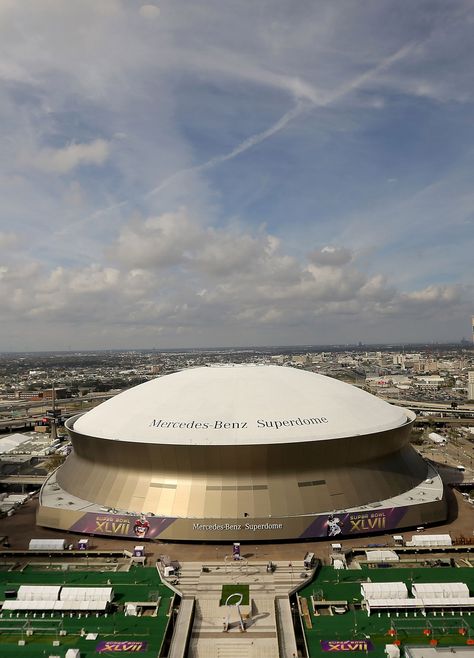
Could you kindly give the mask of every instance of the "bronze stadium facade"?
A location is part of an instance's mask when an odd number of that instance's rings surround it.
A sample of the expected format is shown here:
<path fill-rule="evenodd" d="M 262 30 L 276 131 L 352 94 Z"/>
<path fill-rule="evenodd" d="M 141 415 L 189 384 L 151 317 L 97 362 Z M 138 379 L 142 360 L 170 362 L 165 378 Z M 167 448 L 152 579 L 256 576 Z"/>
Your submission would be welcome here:
<path fill-rule="evenodd" d="M 42 525 L 81 533 L 171 540 L 230 541 L 252 541 L 345 536 L 353 534 L 372 533 L 443 521 L 448 513 L 440 475 L 410 446 L 409 437 L 415 417 L 411 411 L 391 405 L 363 391 L 334 379 L 292 368 L 261 365 L 236 365 L 194 368 L 161 377 L 124 392 L 84 414 L 70 419 L 67 425 L 74 449 L 63 465 L 48 479 L 41 491 L 37 522 Z"/>

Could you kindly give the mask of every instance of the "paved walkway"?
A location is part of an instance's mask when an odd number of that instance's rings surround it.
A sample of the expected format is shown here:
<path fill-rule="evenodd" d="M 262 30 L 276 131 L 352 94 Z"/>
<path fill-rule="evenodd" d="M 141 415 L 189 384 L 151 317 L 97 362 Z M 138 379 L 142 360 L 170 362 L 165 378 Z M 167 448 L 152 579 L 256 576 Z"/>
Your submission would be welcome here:
<path fill-rule="evenodd" d="M 169 658 L 185 658 L 188 632 L 191 622 L 194 609 L 194 598 L 191 597 L 182 599 L 175 625 L 175 630 L 169 654 Z"/>
<path fill-rule="evenodd" d="M 189 658 L 277 658 L 296 655 L 296 646 L 291 623 L 291 612 L 287 596 L 290 591 L 298 588 L 306 579 L 301 575 L 306 573 L 302 561 L 286 562 L 274 562 L 276 569 L 272 574 L 266 571 L 266 562 L 245 560 L 239 562 L 208 562 L 204 565 L 194 562 L 182 562 L 179 581 L 175 586 L 186 598 L 195 596 L 195 615 L 188 652 Z M 246 631 L 241 631 L 236 607 L 231 609 L 229 631 L 223 632 L 227 609 L 219 605 L 222 584 L 248 584 L 251 602 L 249 618 L 246 622 Z M 280 636 L 277 631 L 277 625 L 280 631 Z"/>

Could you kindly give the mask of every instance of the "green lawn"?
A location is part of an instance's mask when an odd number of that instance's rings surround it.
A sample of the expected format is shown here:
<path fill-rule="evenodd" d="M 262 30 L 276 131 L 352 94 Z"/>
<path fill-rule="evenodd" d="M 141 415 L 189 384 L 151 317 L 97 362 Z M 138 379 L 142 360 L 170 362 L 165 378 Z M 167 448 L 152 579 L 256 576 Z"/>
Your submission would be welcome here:
<path fill-rule="evenodd" d="M 168 613 L 172 592 L 161 583 L 156 569 L 136 567 L 127 572 L 110 573 L 88 572 L 37 572 L 30 570 L 23 572 L 0 572 L 0 600 L 4 599 L 5 590 L 17 589 L 22 584 L 30 584 L 87 586 L 110 585 L 114 588 L 114 603 L 120 605 L 127 601 L 155 601 L 161 596 L 157 617 L 146 616 L 138 617 L 125 616 L 122 611 L 96 617 L 94 613 L 87 616 L 76 614 L 62 616 L 56 613 L 52 618 L 49 612 L 44 618 L 37 614 L 35 618 L 32 613 L 28 615 L 4 612 L 0 619 L 0 658 L 38 658 L 51 655 L 64 657 L 68 647 L 80 648 L 82 658 L 97 657 L 96 648 L 99 642 L 106 640 L 122 641 L 141 640 L 147 643 L 147 650 L 139 653 L 141 658 L 156 658 L 161 645 L 168 620 Z M 98 633 L 97 640 L 87 640 L 81 636 L 81 631 L 87 633 Z M 21 632 L 27 623 L 34 629 L 33 635 L 28 637 Z M 18 640 L 24 638 L 27 646 L 19 647 Z M 61 643 L 59 647 L 53 647 L 53 642 L 57 638 Z M 62 628 L 67 634 L 59 637 L 57 632 Z"/>
<path fill-rule="evenodd" d="M 403 612 L 397 618 L 394 611 L 389 618 L 386 613 L 368 615 L 356 606 L 361 601 L 360 583 L 368 578 L 373 582 L 404 581 L 410 590 L 412 582 L 465 582 L 473 595 L 474 589 L 474 569 L 466 568 L 409 568 L 369 569 L 336 571 L 331 567 L 322 567 L 313 581 L 300 591 L 300 595 L 307 599 L 313 628 L 305 631 L 311 658 L 322 658 L 327 654 L 321 650 L 321 640 L 364 640 L 369 636 L 375 650 L 370 652 L 371 658 L 383 658 L 385 645 L 397 639 L 403 644 L 429 645 L 432 639 L 437 639 L 440 646 L 458 645 L 465 646 L 469 638 L 474 638 L 474 611 L 472 616 L 464 614 L 463 621 L 459 615 L 442 617 L 429 614 L 425 619 L 418 611 L 417 618 L 411 611 L 406 618 Z M 342 615 L 313 615 L 311 595 L 328 600 L 343 600 L 349 603 L 349 611 Z M 398 634 L 393 637 L 388 635 L 393 622 Z M 430 622 L 434 633 L 427 635 L 423 632 Z M 466 630 L 465 636 L 458 633 L 464 622 Z"/>
<path fill-rule="evenodd" d="M 229 596 L 242 594 L 242 598 L 241 605 L 249 605 L 249 584 L 232 584 L 230 585 L 223 585 L 221 594 L 220 605 L 224 605 Z M 238 601 L 238 596 L 234 596 L 229 603 L 235 605 Z"/>

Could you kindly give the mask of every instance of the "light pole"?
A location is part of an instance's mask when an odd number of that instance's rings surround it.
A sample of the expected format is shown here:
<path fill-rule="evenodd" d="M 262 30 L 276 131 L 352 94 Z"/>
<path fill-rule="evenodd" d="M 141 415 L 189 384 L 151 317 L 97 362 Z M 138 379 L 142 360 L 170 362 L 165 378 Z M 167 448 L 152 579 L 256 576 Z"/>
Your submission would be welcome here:
<path fill-rule="evenodd" d="M 353 602 L 354 622 L 354 626 L 353 635 L 354 639 L 356 639 L 357 631 L 357 620 L 356 605 L 357 599 L 355 598 L 353 598 Z"/>

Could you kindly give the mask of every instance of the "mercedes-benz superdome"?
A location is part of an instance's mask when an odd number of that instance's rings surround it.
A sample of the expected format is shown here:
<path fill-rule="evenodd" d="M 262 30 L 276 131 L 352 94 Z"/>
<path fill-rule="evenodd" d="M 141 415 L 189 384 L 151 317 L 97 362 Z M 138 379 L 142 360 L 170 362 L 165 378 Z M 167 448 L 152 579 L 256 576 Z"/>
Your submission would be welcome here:
<path fill-rule="evenodd" d="M 228 365 L 192 368 L 154 379 L 121 393 L 89 411 L 68 420 L 67 427 L 74 448 L 63 465 L 48 478 L 41 491 L 37 522 L 41 525 L 90 534 L 200 541 L 279 540 L 357 535 L 445 521 L 447 509 L 442 481 L 433 467 L 422 458 L 410 444 L 410 435 L 415 416 L 411 411 L 390 404 L 362 390 L 333 378 L 293 368 L 269 365 Z"/>

